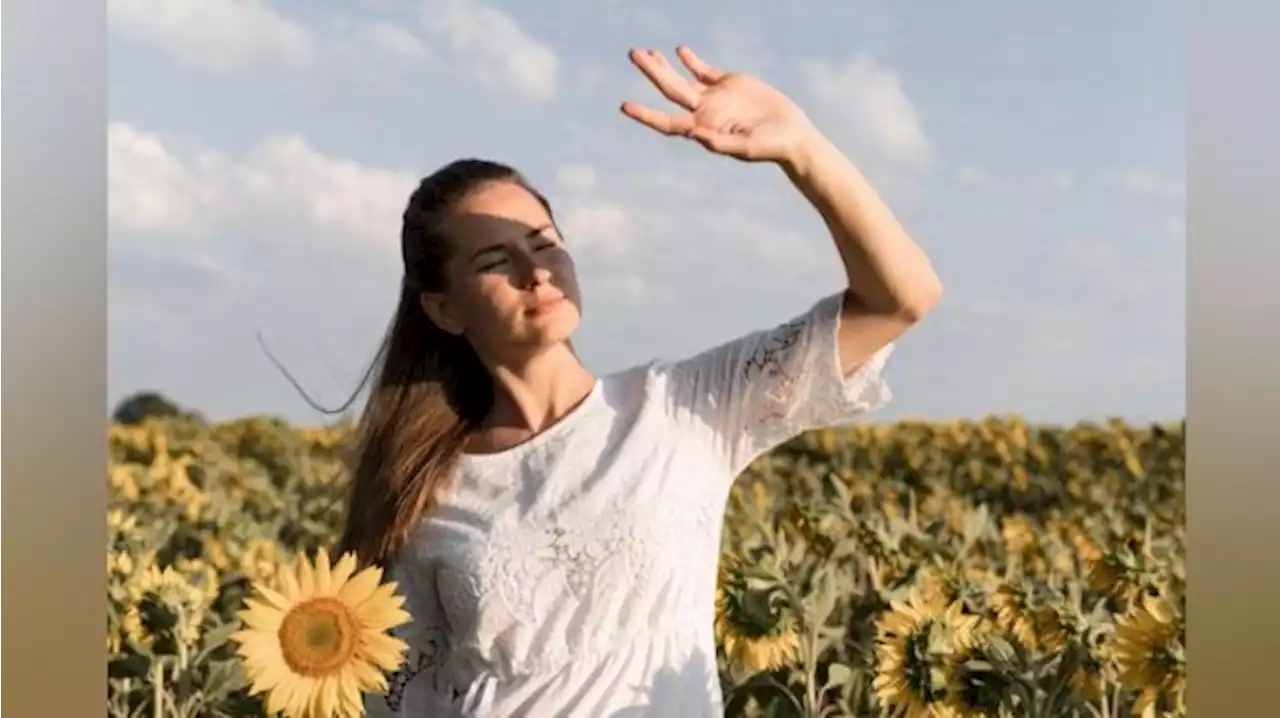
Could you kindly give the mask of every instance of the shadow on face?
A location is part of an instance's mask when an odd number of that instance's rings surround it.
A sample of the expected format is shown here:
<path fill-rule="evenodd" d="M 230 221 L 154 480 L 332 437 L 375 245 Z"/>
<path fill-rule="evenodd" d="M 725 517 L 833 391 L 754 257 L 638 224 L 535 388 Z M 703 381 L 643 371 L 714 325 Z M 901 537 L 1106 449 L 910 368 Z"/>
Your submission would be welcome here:
<path fill-rule="evenodd" d="M 503 182 L 486 185 L 458 203 L 440 228 L 450 241 L 449 259 L 444 268 L 445 291 L 424 296 L 423 307 L 442 330 L 465 336 L 480 354 L 500 359 L 567 342 L 581 318 L 581 300 L 573 261 L 550 213 L 536 197 L 518 184 Z"/>

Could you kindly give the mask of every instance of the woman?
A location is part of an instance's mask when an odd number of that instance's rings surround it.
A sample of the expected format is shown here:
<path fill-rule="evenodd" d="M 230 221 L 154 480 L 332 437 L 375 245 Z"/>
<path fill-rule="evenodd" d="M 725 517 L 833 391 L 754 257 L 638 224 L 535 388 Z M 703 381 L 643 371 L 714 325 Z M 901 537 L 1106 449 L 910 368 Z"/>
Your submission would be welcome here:
<path fill-rule="evenodd" d="M 827 221 L 849 282 L 791 322 L 746 336 L 682 361 L 650 363 L 598 378 L 578 361 L 570 340 L 581 313 L 569 239 L 560 236 L 548 202 L 507 166 L 475 160 L 457 161 L 423 180 L 407 204 L 402 235 L 404 274 L 400 303 L 380 356 L 381 374 L 362 418 L 347 525 L 338 549 L 357 551 L 363 562 L 384 564 L 400 586 L 414 620 L 402 632 L 412 649 L 385 696 L 369 697 L 371 712 L 406 716 L 710 716 L 722 714 L 712 625 L 722 516 L 731 483 L 753 458 L 804 430 L 847 423 L 889 400 L 880 372 L 894 340 L 937 303 L 941 287 L 927 260 L 856 170 L 786 97 L 755 78 L 711 68 L 684 47 L 676 51 L 694 79 L 686 80 L 659 52 L 632 51 L 631 60 L 684 114 L 670 115 L 625 102 L 622 113 L 661 133 L 693 139 L 716 154 L 778 165 Z"/>

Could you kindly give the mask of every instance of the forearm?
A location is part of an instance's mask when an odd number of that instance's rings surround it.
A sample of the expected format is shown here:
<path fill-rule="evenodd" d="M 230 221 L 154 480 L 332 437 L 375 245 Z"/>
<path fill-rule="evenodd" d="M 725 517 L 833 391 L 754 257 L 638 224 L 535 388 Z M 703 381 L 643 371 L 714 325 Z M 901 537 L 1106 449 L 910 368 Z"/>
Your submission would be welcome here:
<path fill-rule="evenodd" d="M 814 130 L 780 165 L 789 178 L 820 214 L 832 235 L 845 268 L 850 291 L 872 311 L 915 319 L 933 308 L 941 294 L 941 284 L 924 252 L 909 236 L 861 173 L 827 138 Z"/>

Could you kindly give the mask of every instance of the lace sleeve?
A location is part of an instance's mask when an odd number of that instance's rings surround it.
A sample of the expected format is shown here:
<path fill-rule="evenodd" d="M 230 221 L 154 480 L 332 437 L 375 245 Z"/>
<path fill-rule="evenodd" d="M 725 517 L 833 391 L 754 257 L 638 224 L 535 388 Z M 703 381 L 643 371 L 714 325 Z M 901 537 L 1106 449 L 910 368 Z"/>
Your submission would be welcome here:
<path fill-rule="evenodd" d="M 386 675 L 387 689 L 384 694 L 371 694 L 366 697 L 365 706 L 368 715 L 375 718 L 397 718 L 421 715 L 441 715 L 456 705 L 455 694 L 441 677 L 451 654 L 451 639 L 446 615 L 440 602 L 432 569 L 414 564 L 401 564 L 396 567 L 394 578 L 401 594 L 405 597 L 405 609 L 412 617 L 411 621 L 393 629 L 392 633 L 409 645 L 399 668 Z"/>
<path fill-rule="evenodd" d="M 889 343 L 852 372 L 841 373 L 837 337 L 844 292 L 820 299 L 806 312 L 788 322 L 741 337 L 667 367 L 668 399 L 677 415 L 710 431 L 717 448 L 722 452 L 734 476 L 741 472 L 754 458 L 806 430 L 851 424 L 863 414 L 884 406 L 893 396 L 880 373 L 894 346 Z"/>

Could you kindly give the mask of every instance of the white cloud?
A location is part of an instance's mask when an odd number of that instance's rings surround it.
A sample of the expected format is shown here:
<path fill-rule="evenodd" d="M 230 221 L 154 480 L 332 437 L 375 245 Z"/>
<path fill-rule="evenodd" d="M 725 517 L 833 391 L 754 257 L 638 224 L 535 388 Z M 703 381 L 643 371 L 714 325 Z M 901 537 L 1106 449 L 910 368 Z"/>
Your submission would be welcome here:
<path fill-rule="evenodd" d="M 397 241 L 403 206 L 416 183 L 416 178 L 406 173 L 367 166 L 352 160 L 323 155 L 298 135 L 269 139 L 237 163 L 226 166 L 226 178 L 230 180 L 232 197 L 248 209 L 247 219 L 260 214 L 288 213 L 290 221 L 295 217 L 335 235 L 375 243 Z"/>
<path fill-rule="evenodd" d="M 267 0 L 109 0 L 108 9 L 109 26 L 124 36 L 154 44 L 189 64 L 203 69 L 226 73 L 275 64 L 293 67 L 305 66 L 313 60 L 316 52 L 315 42 L 306 29 L 275 9 Z"/>
<path fill-rule="evenodd" d="M 544 103 L 554 98 L 558 90 L 559 60 L 552 48 L 531 35 L 506 13 L 476 0 L 428 0 L 423 11 L 425 24 L 428 30 L 439 36 L 459 61 L 468 66 L 480 82 L 492 90 L 509 94 L 527 102 Z"/>
<path fill-rule="evenodd" d="M 1142 168 L 1131 168 L 1122 172 L 1114 173 L 1108 178 L 1108 183 L 1131 193 L 1142 196 L 1155 196 L 1177 201 L 1181 201 L 1185 195 L 1185 185 L 1183 180 L 1153 170 Z"/>
<path fill-rule="evenodd" d="M 619 252 L 628 249 L 632 239 L 633 222 L 630 212 L 620 204 L 605 200 L 573 200 L 560 215 L 560 224 L 570 247 L 602 248 L 612 252 Z"/>
<path fill-rule="evenodd" d="M 403 205 L 418 180 L 410 174 L 363 165 L 356 161 L 324 155 L 299 136 L 285 136 L 268 139 L 240 158 L 213 152 L 194 153 L 182 156 L 169 150 L 158 136 L 118 122 L 109 128 L 109 218 L 113 228 L 149 235 L 191 235 L 223 231 L 263 243 L 310 242 L 322 238 L 358 244 L 396 244 Z"/>
<path fill-rule="evenodd" d="M 208 215 L 208 201 L 193 171 L 170 153 L 158 136 L 142 132 L 124 124 L 113 124 L 108 131 L 108 213 L 111 224 L 128 230 L 174 234 L 189 234 L 201 232 Z"/>
<path fill-rule="evenodd" d="M 331 77 L 336 73 L 356 75 L 360 79 L 376 83 L 395 81 L 389 72 L 418 66 L 434 57 L 432 50 L 419 36 L 391 22 L 334 17 L 322 32 L 308 28 L 275 8 L 272 0 L 109 0 L 110 26 L 121 35 L 154 44 L 193 67 L 225 74 L 253 70 L 270 65 L 321 72 Z"/>
<path fill-rule="evenodd" d="M 895 163 L 922 168 L 930 166 L 934 153 L 933 144 L 923 129 L 916 108 L 906 93 L 898 74 L 863 52 L 838 65 L 821 59 L 802 62 L 800 69 L 805 88 L 814 98 L 820 111 L 830 114 L 846 128 L 850 143 L 860 150 L 872 151 Z"/>
<path fill-rule="evenodd" d="M 672 299 L 674 295 L 669 289 L 660 289 L 653 286 L 644 277 L 635 274 L 607 275 L 600 280 L 600 288 L 612 295 L 627 301 L 636 302 L 668 301 Z"/>
<path fill-rule="evenodd" d="M 395 24 L 381 21 L 353 21 L 342 19 L 334 22 L 333 27 L 335 34 L 334 45 L 339 58 L 371 65 L 385 71 L 387 63 L 406 66 L 416 65 L 432 58 L 434 53 L 422 38 Z"/>
<path fill-rule="evenodd" d="M 1052 180 L 1053 186 L 1060 191 L 1067 191 L 1073 189 L 1076 185 L 1077 179 L 1074 173 L 1068 171 L 1064 171 L 1055 175 Z"/>
<path fill-rule="evenodd" d="M 581 193 L 589 191 L 595 187 L 597 182 L 596 172 L 593 166 L 586 164 L 578 164 L 560 167 L 556 173 L 556 181 L 562 187 L 571 192 Z"/>

